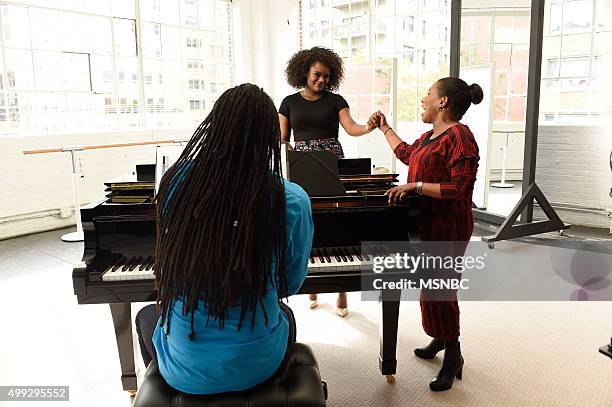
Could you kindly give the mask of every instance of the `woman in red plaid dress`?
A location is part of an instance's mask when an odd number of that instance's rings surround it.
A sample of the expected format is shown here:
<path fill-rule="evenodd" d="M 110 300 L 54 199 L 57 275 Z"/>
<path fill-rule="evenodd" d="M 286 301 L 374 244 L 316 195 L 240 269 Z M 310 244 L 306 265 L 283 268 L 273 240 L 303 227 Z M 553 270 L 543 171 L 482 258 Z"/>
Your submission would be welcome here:
<path fill-rule="evenodd" d="M 423 109 L 422 118 L 423 122 L 432 124 L 432 130 L 425 133 L 411 145 L 402 141 L 388 124 L 383 114 L 379 113 L 376 121 L 398 159 L 409 166 L 407 183 L 388 190 L 389 203 L 397 203 L 408 194 L 422 195 L 421 208 L 420 241 L 457 242 L 452 245 L 453 256 L 462 255 L 473 231 L 472 194 L 479 161 L 478 146 L 469 128 L 459 122 L 471 104 L 481 103 L 483 96 L 482 90 L 478 84 L 467 85 L 462 79 L 447 77 L 439 80 L 431 86 L 426 96 L 421 100 Z M 427 300 L 422 290 L 420 300 L 423 329 L 433 339 L 429 345 L 414 351 L 417 356 L 426 359 L 432 359 L 440 350 L 445 349 L 443 365 L 440 371 L 430 384 L 431 390 L 438 391 L 451 389 L 455 376 L 461 380 L 463 363 L 459 345 L 459 309 L 456 299 L 444 301 Z"/>

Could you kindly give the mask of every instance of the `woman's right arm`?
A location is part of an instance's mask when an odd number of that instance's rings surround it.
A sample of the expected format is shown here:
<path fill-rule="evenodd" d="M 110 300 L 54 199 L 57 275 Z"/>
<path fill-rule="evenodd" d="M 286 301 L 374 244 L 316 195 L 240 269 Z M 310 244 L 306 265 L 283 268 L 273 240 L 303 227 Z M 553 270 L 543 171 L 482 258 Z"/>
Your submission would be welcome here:
<path fill-rule="evenodd" d="M 281 142 L 289 142 L 290 140 L 291 131 L 290 124 L 288 118 L 283 115 L 284 114 L 278 113 L 280 129 L 281 137 Z"/>
<path fill-rule="evenodd" d="M 384 127 L 381 126 L 381 130 L 385 136 L 392 150 L 395 150 L 397 146 L 404 142 L 403 141 L 395 132 L 391 127 L 387 125 L 388 126 Z"/>
<path fill-rule="evenodd" d="M 383 133 L 386 138 L 388 143 L 398 159 L 403 163 L 407 165 L 409 164 L 410 156 L 412 152 L 416 149 L 416 145 L 418 141 L 411 145 L 409 145 L 402 140 L 389 125 L 386 120 L 386 118 L 383 113 L 378 112 L 379 128 Z"/>

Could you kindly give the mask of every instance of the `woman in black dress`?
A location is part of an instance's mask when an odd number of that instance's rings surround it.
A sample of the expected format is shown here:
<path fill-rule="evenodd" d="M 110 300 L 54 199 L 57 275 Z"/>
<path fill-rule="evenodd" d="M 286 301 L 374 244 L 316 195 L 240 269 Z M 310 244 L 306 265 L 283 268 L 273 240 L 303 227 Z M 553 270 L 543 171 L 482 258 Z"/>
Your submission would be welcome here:
<path fill-rule="evenodd" d="M 332 50 L 319 47 L 299 51 L 290 58 L 286 69 L 287 83 L 300 91 L 284 98 L 279 109 L 279 119 L 282 142 L 289 142 L 292 130 L 294 141 L 293 149 L 299 151 L 330 151 L 340 158 L 344 158 L 344 153 L 338 138 L 339 124 L 351 136 L 358 137 L 369 133 L 376 127 L 370 119 L 367 124 L 359 124 L 355 122 L 350 113 L 349 105 L 342 96 L 332 92 L 338 89 L 344 75 L 342 59 Z M 339 293 L 336 312 L 339 316 L 344 317 L 348 313 L 346 293 Z M 310 294 L 311 308 L 317 307 L 317 294 Z"/>

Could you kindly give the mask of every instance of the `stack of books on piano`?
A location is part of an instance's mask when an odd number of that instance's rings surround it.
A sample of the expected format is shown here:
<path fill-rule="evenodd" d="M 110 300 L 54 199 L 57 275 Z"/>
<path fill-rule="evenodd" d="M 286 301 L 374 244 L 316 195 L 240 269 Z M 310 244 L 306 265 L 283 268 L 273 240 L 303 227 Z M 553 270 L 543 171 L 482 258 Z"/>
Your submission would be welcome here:
<path fill-rule="evenodd" d="M 118 181 L 105 182 L 106 190 L 106 197 L 109 198 L 108 202 L 113 203 L 123 203 L 127 204 L 148 203 L 152 201 L 155 189 L 155 182 L 131 181 Z"/>
<path fill-rule="evenodd" d="M 389 189 L 397 185 L 397 181 L 398 174 L 359 174 L 355 175 L 340 175 L 340 180 L 347 192 L 347 194 L 354 193 L 358 193 L 364 195 L 380 195 L 385 193 Z"/>

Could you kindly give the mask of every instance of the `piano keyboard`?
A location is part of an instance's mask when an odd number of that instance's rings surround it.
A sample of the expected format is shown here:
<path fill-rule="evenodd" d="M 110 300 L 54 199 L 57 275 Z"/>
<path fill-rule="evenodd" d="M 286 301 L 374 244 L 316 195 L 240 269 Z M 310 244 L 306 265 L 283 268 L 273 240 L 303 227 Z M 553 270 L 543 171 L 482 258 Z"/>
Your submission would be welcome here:
<path fill-rule="evenodd" d="M 361 247 L 330 247 L 326 248 L 312 249 L 308 265 L 308 274 L 340 272 L 357 272 L 368 266 L 372 261 L 372 256 L 361 254 Z"/>
<path fill-rule="evenodd" d="M 106 269 L 102 275 L 102 281 L 114 281 L 137 280 L 149 280 L 155 278 L 154 271 L 154 257 L 149 257 L 145 258 L 141 257 L 133 257 L 131 258 L 123 258 L 116 263 Z"/>
<path fill-rule="evenodd" d="M 324 248 L 312 249 L 308 264 L 308 274 L 343 272 L 358 272 L 364 269 L 366 270 L 371 269 L 372 256 L 363 254 L 360 247 L 333 247 L 329 248 Z M 152 257 L 133 257 L 131 258 L 123 258 L 119 261 L 106 269 L 102 275 L 102 281 L 148 280 L 155 279 L 154 268 L 154 261 Z"/>

